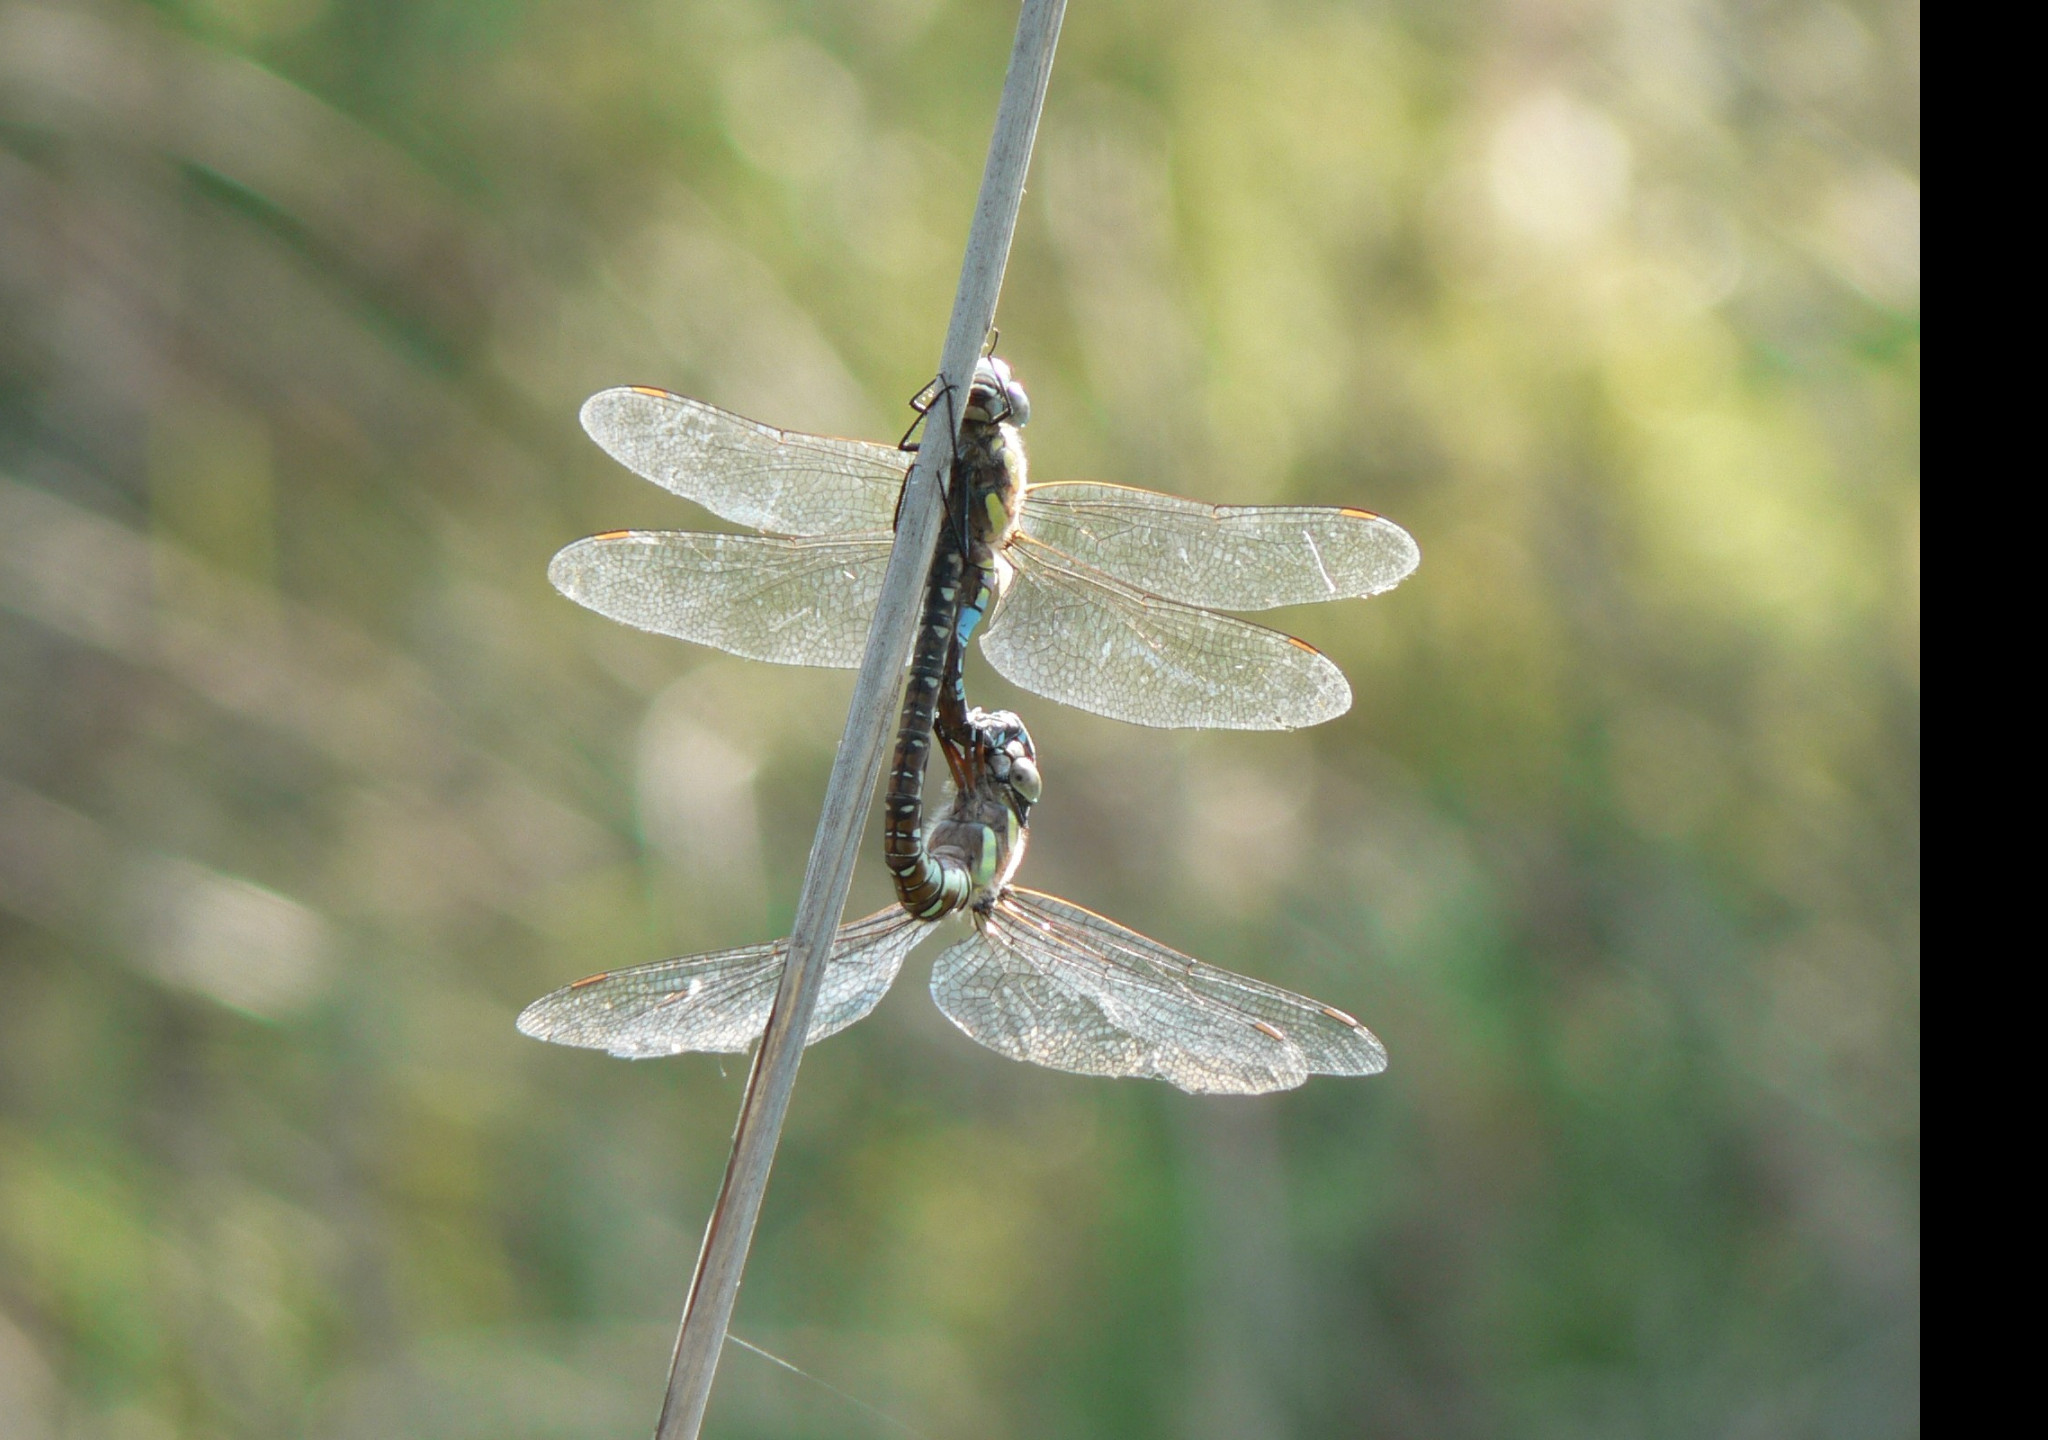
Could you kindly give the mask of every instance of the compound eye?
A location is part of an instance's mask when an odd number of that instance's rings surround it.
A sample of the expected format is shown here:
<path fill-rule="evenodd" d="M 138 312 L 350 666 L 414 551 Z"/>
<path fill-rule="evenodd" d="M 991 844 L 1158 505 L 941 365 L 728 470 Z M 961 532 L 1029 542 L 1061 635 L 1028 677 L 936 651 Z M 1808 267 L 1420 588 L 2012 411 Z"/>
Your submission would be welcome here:
<path fill-rule="evenodd" d="M 1020 428 L 1029 423 L 1030 403 L 1024 388 L 1016 380 L 1007 362 L 996 356 L 984 356 L 977 362 L 975 388 L 985 388 L 1000 395 L 1008 413 L 1002 417 Z"/>
<path fill-rule="evenodd" d="M 1012 790 L 1027 803 L 1036 804 L 1042 793 L 1041 777 L 1033 760 L 1019 757 L 1011 762 L 1008 782 Z"/>

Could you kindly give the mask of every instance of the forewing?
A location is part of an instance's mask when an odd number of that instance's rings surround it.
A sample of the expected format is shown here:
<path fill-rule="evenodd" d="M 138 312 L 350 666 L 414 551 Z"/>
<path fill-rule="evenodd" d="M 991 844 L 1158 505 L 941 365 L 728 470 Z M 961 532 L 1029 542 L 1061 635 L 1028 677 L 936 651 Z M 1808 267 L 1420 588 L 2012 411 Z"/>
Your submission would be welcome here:
<path fill-rule="evenodd" d="M 1313 1000 L 1201 963 L 1080 907 L 1028 890 L 1011 890 L 980 920 L 976 936 L 945 951 L 934 966 L 931 991 L 940 1009 L 969 1037 L 1011 1058 L 1078 1073 L 1159 1078 L 1194 1093 L 1261 1093 L 1298 1086 L 1310 1073 L 1369 1074 L 1385 1067 L 1384 1051 L 1358 1022 Z"/>
<path fill-rule="evenodd" d="M 1153 1075 L 1143 1042 L 1112 1018 L 1088 992 L 1068 982 L 1055 967 L 1048 969 L 978 930 L 973 936 L 946 949 L 935 962 L 929 987 L 937 1007 L 968 1037 L 1008 1058 L 1072 1073 L 1119 1077 Z"/>
<path fill-rule="evenodd" d="M 1140 590 L 1189 605 L 1230 610 L 1250 610 L 1377 594 L 1398 584 L 1419 564 L 1419 548 L 1403 528 L 1370 512 L 1347 507 L 1213 506 L 1164 493 L 1100 483 L 1057 483 L 1030 487 L 1023 502 L 1021 528 L 1032 538 Z"/>
<path fill-rule="evenodd" d="M 1010 1058 L 1077 1073 L 1161 1079 L 1189 1093 L 1261 1093 L 1298 1086 L 1309 1072 L 1301 1053 L 1282 1036 L 1257 1029 L 1253 1019 L 1177 986 L 1169 978 L 1132 967 L 1090 935 L 1069 931 L 1015 903 L 1013 891 L 978 920 L 978 935 L 944 952 L 934 966 L 931 992 L 940 1009 L 970 1038 Z"/>
<path fill-rule="evenodd" d="M 1351 706 L 1350 688 L 1339 668 L 1312 646 L 1277 631 L 1142 592 L 1020 537 L 1006 552 L 1015 569 L 982 638 L 983 653 L 999 672 L 1027 690 L 1107 717 L 1155 727 L 1278 730 L 1312 726 L 1342 714 Z"/>
<path fill-rule="evenodd" d="M 560 1044 L 603 1050 L 624 1058 L 646 1058 L 688 1052 L 745 1052 L 762 1036 L 774 1000 L 787 951 L 787 939 L 693 957 L 659 962 L 588 977 L 532 1002 L 517 1018 L 517 1028 L 528 1036 Z M 866 1016 L 887 992 L 905 957 L 928 930 L 898 907 L 892 907 L 839 928 L 806 1043 L 814 1044 Z"/>
<path fill-rule="evenodd" d="M 831 535 L 890 528 L 910 456 L 890 445 L 781 431 L 697 400 L 646 387 L 621 387 L 600 392 L 585 402 L 580 415 L 586 432 L 609 454 L 636 473 L 736 523 L 783 535 Z"/>
<path fill-rule="evenodd" d="M 565 547 L 550 561 L 549 579 L 564 595 L 609 618 L 652 632 L 711 646 L 747 658 L 778 663 L 848 668 L 858 665 L 891 545 L 887 533 L 838 540 L 794 539 L 682 531 L 628 531 L 588 538 Z"/>
<path fill-rule="evenodd" d="M 1194 959 L 1085 908 L 1041 892 L 1012 887 L 1001 904 L 1019 925 L 1041 934 L 1060 936 L 1065 947 L 1101 956 L 1111 967 L 1135 976 L 1152 978 L 1254 1022 L 1263 1022 L 1284 1037 L 1303 1057 L 1309 1073 L 1347 1076 L 1375 1074 L 1385 1069 L 1387 1056 L 1381 1042 L 1353 1016 L 1309 997 Z"/>

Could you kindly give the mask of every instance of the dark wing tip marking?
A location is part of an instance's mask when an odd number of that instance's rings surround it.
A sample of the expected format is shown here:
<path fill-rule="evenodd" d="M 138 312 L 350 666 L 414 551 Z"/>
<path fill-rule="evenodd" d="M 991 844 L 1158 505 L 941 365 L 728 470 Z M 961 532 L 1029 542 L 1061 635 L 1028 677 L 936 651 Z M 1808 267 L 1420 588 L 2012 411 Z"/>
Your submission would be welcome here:
<path fill-rule="evenodd" d="M 1364 1029 L 1362 1023 L 1354 1017 L 1342 1011 L 1327 1005 L 1323 1005 L 1319 1007 L 1324 1015 L 1352 1029 Z"/>
<path fill-rule="evenodd" d="M 1287 1043 L 1287 1038 L 1281 1030 L 1264 1020 L 1255 1020 L 1251 1023 L 1253 1028 L 1275 1040 L 1283 1043 Z"/>
<path fill-rule="evenodd" d="M 1289 644 L 1312 655 L 1322 656 L 1322 652 L 1316 647 L 1292 635 L 1284 637 Z"/>

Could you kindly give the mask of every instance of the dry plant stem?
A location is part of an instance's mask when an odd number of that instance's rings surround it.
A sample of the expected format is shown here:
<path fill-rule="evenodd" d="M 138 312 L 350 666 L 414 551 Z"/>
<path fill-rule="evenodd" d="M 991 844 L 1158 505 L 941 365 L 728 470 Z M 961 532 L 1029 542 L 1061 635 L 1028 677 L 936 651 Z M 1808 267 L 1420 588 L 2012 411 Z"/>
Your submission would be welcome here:
<path fill-rule="evenodd" d="M 868 806 L 884 762 L 888 726 L 897 709 L 905 665 L 941 518 L 941 496 L 960 408 L 936 404 L 906 485 L 896 536 L 799 897 L 787 964 L 750 1076 L 724 1181 L 710 1219 L 679 1333 L 656 1440 L 694 1440 L 698 1436 L 836 927 L 841 919 Z M 1025 0 L 993 135 L 939 372 L 955 396 L 966 396 L 985 336 L 992 325 L 1066 0 Z"/>

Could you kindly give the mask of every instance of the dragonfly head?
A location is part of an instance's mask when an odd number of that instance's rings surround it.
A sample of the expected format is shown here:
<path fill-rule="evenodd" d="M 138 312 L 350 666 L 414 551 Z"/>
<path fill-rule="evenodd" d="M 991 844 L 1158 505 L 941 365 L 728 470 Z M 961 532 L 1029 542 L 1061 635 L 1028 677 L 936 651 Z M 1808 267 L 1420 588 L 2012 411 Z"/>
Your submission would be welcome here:
<path fill-rule="evenodd" d="M 1005 789 L 1009 801 L 1021 820 L 1028 818 L 1029 808 L 1038 801 L 1042 792 L 1042 784 L 1030 735 L 1017 715 L 1008 711 L 985 712 L 977 708 L 969 714 L 969 724 L 975 734 L 982 771 Z"/>
<path fill-rule="evenodd" d="M 987 423 L 1007 422 L 1019 428 L 1028 424 L 1030 409 L 1028 396 L 1004 360 L 993 356 L 984 356 L 978 362 L 967 406 L 967 417 Z"/>

